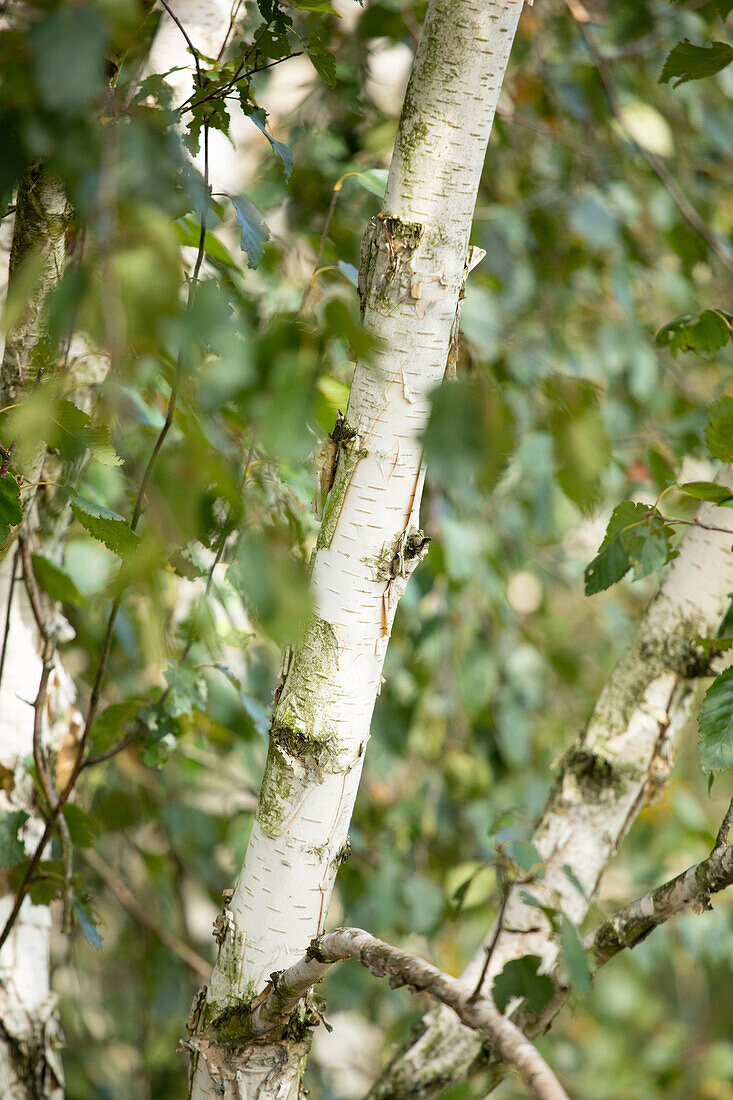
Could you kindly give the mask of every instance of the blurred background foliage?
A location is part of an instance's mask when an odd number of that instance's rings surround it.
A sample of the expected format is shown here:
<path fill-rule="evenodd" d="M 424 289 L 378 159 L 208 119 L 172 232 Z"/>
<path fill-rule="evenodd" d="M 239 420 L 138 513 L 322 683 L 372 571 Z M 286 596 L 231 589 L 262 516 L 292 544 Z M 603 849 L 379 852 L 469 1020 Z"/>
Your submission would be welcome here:
<path fill-rule="evenodd" d="M 352 355 L 365 353 L 354 280 L 364 223 L 378 211 L 405 83 L 426 5 L 402 0 L 302 4 L 282 19 L 268 2 L 240 6 L 227 50 L 204 78 L 223 88 L 244 58 L 250 69 L 300 53 L 248 79 L 231 116 L 232 141 L 212 131 L 208 165 L 189 163 L 164 84 L 140 68 L 158 18 L 135 0 L 44 3 L 0 39 L 0 201 L 3 211 L 24 168 L 39 158 L 62 179 L 74 211 L 66 272 L 48 304 L 48 338 L 59 366 L 26 410 L 3 413 L 2 441 L 16 440 L 16 459 L 41 436 L 51 449 L 38 493 L 58 574 L 45 584 L 74 629 L 61 649 L 85 696 L 94 674 L 111 599 L 123 590 L 104 687 L 105 712 L 92 733 L 92 752 L 105 753 L 131 730 L 131 746 L 83 774 L 76 797 L 75 885 L 83 926 L 56 945 L 54 986 L 60 992 L 71 1100 L 164 1100 L 181 1095 L 187 1067 L 175 1050 L 193 994 L 214 955 L 211 924 L 243 858 L 267 745 L 268 714 L 279 677 L 280 651 L 309 607 L 304 581 L 315 535 L 313 451 L 347 401 Z M 438 394 L 426 444 L 431 463 L 422 525 L 434 540 L 402 603 L 390 646 L 351 837 L 352 857 L 340 871 L 330 921 L 360 925 L 458 972 L 490 924 L 497 902 L 491 859 L 497 837 L 527 839 L 552 783 L 553 764 L 576 735 L 658 580 L 655 576 L 587 598 L 582 572 L 598 548 L 611 507 L 625 498 L 652 502 L 671 481 L 713 476 L 704 445 L 707 404 L 732 387 L 730 345 L 699 355 L 655 346 L 655 333 L 679 314 L 726 306 L 730 294 L 733 67 L 676 88 L 658 82 L 664 59 L 681 38 L 701 45 L 725 37 L 726 4 L 654 0 L 544 0 L 524 9 L 490 146 L 471 239 L 488 253 L 467 288 L 457 382 Z M 587 994 L 563 1012 L 541 1047 L 572 1093 L 592 1100 L 733 1099 L 733 909 L 721 896 L 712 913 L 680 919 L 604 969 Z M 682 736 L 672 782 L 641 815 L 604 881 L 593 919 L 707 855 L 730 794 L 725 774 L 707 791 L 692 727 Z M 317 1036 L 308 1087 L 323 1099 L 361 1094 L 381 1060 L 424 1008 L 352 966 L 335 971 L 326 989 L 335 1036 Z M 90 359 L 99 367 L 92 408 L 93 456 L 82 473 L 57 430 L 64 403 L 85 388 Z M 150 477 L 144 514 L 133 548 L 119 543 L 175 385 L 174 423 Z M 76 492 L 115 513 L 102 541 Z M 6 330 L 35 280 L 29 264 L 6 307 Z M 204 211 L 207 233 L 199 283 L 184 306 Z M 305 307 L 299 311 L 338 181 L 336 206 Z M 56 513 L 72 497 L 73 524 L 58 545 Z M 479 1080 L 448 1091 L 452 1100 L 483 1095 Z M 708 228 L 705 236 L 680 207 L 680 190 Z M 206 120 L 213 129 L 229 126 L 218 98 Z M 510 1080 L 495 1095 L 520 1096 Z"/>

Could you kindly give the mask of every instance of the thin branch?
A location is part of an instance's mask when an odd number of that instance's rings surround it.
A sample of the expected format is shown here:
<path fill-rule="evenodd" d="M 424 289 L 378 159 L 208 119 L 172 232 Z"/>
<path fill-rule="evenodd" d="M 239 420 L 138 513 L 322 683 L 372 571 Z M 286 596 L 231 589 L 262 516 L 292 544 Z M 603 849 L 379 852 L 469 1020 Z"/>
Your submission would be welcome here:
<path fill-rule="evenodd" d="M 706 241 L 728 271 L 733 274 L 733 252 L 727 245 L 708 225 L 680 187 L 675 177 L 661 157 L 647 149 L 634 138 L 625 124 L 609 62 L 599 48 L 594 36 L 584 21 L 578 18 L 572 0 L 564 0 L 576 23 L 596 67 L 607 94 L 610 108 L 627 141 L 642 155 L 668 192 L 684 218 Z"/>
<path fill-rule="evenodd" d="M 700 912 L 711 909 L 710 897 L 733 884 L 733 848 L 726 841 L 733 819 L 733 800 L 725 816 L 710 856 L 700 863 L 692 866 L 673 879 L 619 910 L 585 939 L 584 946 L 593 952 L 597 967 L 601 966 L 626 948 L 633 948 L 648 936 L 651 931 L 671 918 L 692 908 Z"/>
<path fill-rule="evenodd" d="M 0 651 L 0 684 L 1 686 L 4 671 L 10 628 L 12 606 L 14 594 L 15 585 L 18 579 L 18 565 L 20 554 L 20 548 L 18 547 L 15 552 L 9 580 L 8 593 L 5 612 L 5 621 L 3 635 L 2 648 Z"/>
<path fill-rule="evenodd" d="M 137 900 L 120 877 L 116 874 L 105 860 L 91 848 L 87 848 L 84 853 L 86 860 L 107 885 L 119 903 L 136 922 L 150 930 L 160 941 L 167 948 L 176 955 L 199 977 L 208 980 L 212 966 L 186 943 L 167 929 L 157 924 L 146 910 Z"/>
<path fill-rule="evenodd" d="M 715 852 L 727 845 L 731 827 L 733 824 L 733 799 L 732 799 L 721 825 L 717 835 L 713 850 Z"/>
<path fill-rule="evenodd" d="M 173 11 L 166 0 L 160 0 L 161 4 L 181 32 L 193 56 L 197 74 L 197 83 L 202 87 L 202 75 L 200 65 L 200 53 L 193 44 L 183 24 Z"/>
<path fill-rule="evenodd" d="M 315 983 L 323 978 L 333 964 L 348 958 L 356 959 L 378 977 L 388 976 L 391 987 L 406 986 L 412 991 L 426 993 L 433 999 L 451 1008 L 466 1026 L 483 1034 L 505 1062 L 517 1069 L 531 1094 L 539 1100 L 568 1100 L 567 1094 L 541 1055 L 514 1024 L 500 1013 L 491 999 L 483 996 L 474 999 L 471 988 L 419 957 L 402 951 L 357 928 L 345 928 L 324 935 L 313 941 L 305 957 L 275 978 L 273 985 L 257 998 L 250 1019 L 253 1036 L 266 1035 L 284 1023 L 299 1001 Z M 204 1032 L 190 1040 L 193 1046 Z M 216 1035 L 216 1019 L 210 1026 Z"/>

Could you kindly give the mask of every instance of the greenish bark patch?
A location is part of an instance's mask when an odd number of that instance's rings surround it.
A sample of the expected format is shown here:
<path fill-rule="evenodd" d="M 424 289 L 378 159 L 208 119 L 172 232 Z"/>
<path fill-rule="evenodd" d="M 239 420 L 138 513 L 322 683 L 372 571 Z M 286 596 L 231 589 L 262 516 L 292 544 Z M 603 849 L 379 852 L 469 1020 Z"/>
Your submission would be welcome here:
<path fill-rule="evenodd" d="M 350 483 L 353 472 L 359 460 L 367 455 L 367 451 L 359 447 L 357 430 L 344 418 L 339 416 L 330 438 L 336 444 L 337 450 L 335 470 L 324 508 L 323 517 L 316 544 L 316 549 L 327 548 L 331 544 L 342 508 L 346 492 Z"/>
<path fill-rule="evenodd" d="M 571 774 L 588 797 L 592 797 L 594 801 L 600 801 L 605 795 L 620 792 L 634 776 L 629 774 L 629 769 L 621 766 L 605 757 L 584 748 L 572 750 L 564 760 L 563 775 Z"/>

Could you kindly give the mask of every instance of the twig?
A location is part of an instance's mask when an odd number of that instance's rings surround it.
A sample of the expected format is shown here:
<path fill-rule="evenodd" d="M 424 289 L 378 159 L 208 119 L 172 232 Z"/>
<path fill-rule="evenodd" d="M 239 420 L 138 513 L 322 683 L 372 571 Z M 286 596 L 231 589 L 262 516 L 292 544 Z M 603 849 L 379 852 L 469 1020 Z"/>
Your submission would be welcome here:
<path fill-rule="evenodd" d="M 721 891 L 733 883 L 733 847 L 728 845 L 727 838 L 733 819 L 733 800 L 723 820 L 710 856 L 702 862 L 691 867 L 673 879 L 619 910 L 585 939 L 584 946 L 593 952 L 598 968 L 625 949 L 634 947 L 649 935 L 651 931 L 671 918 L 689 909 L 710 910 L 710 895 Z"/>
<path fill-rule="evenodd" d="M 181 32 L 193 56 L 197 74 L 197 83 L 202 87 L 202 75 L 200 65 L 200 54 L 190 38 L 183 24 L 173 11 L 166 0 L 160 0 L 161 4 Z"/>
<path fill-rule="evenodd" d="M 362 175 L 358 172 L 347 172 L 338 179 L 333 188 L 331 200 L 322 231 L 319 247 L 311 276 L 305 288 L 296 315 L 302 314 L 313 286 L 315 278 L 320 272 L 320 264 L 324 253 L 327 236 L 341 190 L 345 180 L 351 176 Z"/>
<path fill-rule="evenodd" d="M 17 546 L 14 557 L 9 580 L 8 595 L 6 603 L 5 621 L 3 635 L 2 648 L 0 651 L 0 684 L 1 686 L 4 671 L 10 628 L 11 614 L 15 585 L 18 578 L 18 565 L 20 554 L 20 547 Z"/>
<path fill-rule="evenodd" d="M 187 944 L 164 927 L 159 926 L 152 918 L 147 911 L 137 900 L 122 880 L 102 857 L 98 855 L 94 849 L 88 848 L 84 853 L 87 862 L 104 881 L 118 901 L 133 919 L 148 929 L 159 939 L 162 944 L 175 954 L 198 976 L 207 981 L 210 976 L 212 966 Z"/>
<path fill-rule="evenodd" d="M 714 853 L 722 848 L 728 843 L 728 839 L 731 827 L 733 824 L 733 798 L 724 817 L 717 835 L 713 850 Z"/>
<path fill-rule="evenodd" d="M 504 879 L 501 889 L 501 899 L 491 940 L 485 949 L 485 958 L 479 978 L 472 994 L 472 1000 L 476 1000 L 480 995 L 496 945 L 503 929 L 503 921 L 510 894 L 510 884 Z"/>
<path fill-rule="evenodd" d="M 405 985 L 412 991 L 425 992 L 435 1000 L 451 1008 L 466 1026 L 484 1035 L 503 1060 L 517 1069 L 531 1094 L 539 1100 L 568 1100 L 567 1094 L 548 1065 L 537 1050 L 514 1024 L 500 1013 L 491 999 L 484 996 L 474 999 L 470 988 L 421 958 L 398 949 L 357 928 L 345 928 L 324 935 L 313 941 L 305 957 L 275 978 L 274 985 L 259 1001 L 250 1017 L 253 1035 L 265 1035 L 284 1023 L 299 1001 L 315 983 L 323 978 L 333 964 L 348 958 L 356 959 L 378 977 L 389 976 L 391 987 Z"/>

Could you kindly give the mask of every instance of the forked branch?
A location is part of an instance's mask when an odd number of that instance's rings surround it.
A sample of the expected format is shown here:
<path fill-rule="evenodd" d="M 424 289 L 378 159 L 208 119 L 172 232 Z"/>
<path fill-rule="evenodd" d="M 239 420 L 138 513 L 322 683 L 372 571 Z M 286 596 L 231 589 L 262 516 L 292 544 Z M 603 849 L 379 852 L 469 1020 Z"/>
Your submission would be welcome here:
<path fill-rule="evenodd" d="M 452 1009 L 466 1026 L 482 1034 L 503 1061 L 517 1069 L 532 1096 L 542 1100 L 568 1100 L 567 1094 L 546 1062 L 517 1026 L 499 1012 L 492 999 L 483 995 L 476 997 L 471 987 L 419 957 L 400 950 L 357 928 L 343 928 L 315 939 L 305 956 L 290 968 L 275 976 L 273 986 L 252 1012 L 251 1023 L 254 1036 L 263 1036 L 280 1027 L 316 982 L 320 981 L 334 963 L 351 958 L 358 961 L 378 977 L 388 976 L 391 987 L 407 986 L 412 992 L 422 992 Z"/>

